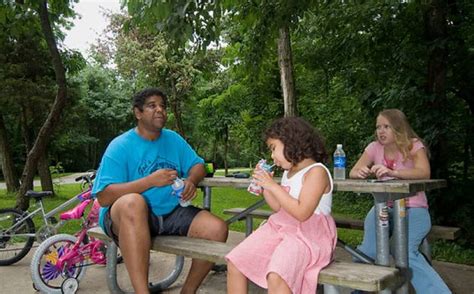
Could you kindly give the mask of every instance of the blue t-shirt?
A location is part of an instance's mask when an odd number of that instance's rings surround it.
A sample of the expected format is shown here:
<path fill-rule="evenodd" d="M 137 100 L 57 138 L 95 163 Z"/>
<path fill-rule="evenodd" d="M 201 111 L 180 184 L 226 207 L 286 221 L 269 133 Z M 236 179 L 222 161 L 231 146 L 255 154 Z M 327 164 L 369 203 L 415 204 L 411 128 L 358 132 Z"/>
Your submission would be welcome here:
<path fill-rule="evenodd" d="M 184 178 L 188 177 L 188 173 L 193 166 L 204 162 L 184 139 L 180 135 L 173 131 L 168 129 L 162 129 L 160 136 L 154 141 L 147 140 L 141 137 L 134 128 L 117 137 L 110 143 L 105 152 L 101 161 L 93 187 L 92 194 L 95 196 L 111 184 L 123 183 L 130 182 L 145 177 L 154 172 L 160 169 L 172 169 L 177 171 L 179 177 Z M 172 211 L 178 204 L 178 199 L 172 195 L 172 190 L 171 185 L 159 187 L 153 187 L 141 193 L 152 210 L 155 215 L 163 215 Z M 99 219 L 100 226 L 104 228 L 103 222 L 105 214 L 109 208 L 107 207 L 100 210 Z"/>

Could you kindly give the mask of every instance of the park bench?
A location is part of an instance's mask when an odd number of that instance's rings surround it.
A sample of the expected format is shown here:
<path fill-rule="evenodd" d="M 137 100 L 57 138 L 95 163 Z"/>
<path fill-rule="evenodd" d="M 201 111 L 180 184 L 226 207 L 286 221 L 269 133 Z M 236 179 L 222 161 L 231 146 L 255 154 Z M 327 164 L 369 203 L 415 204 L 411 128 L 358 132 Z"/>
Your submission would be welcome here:
<path fill-rule="evenodd" d="M 395 289 L 403 282 L 398 269 L 390 267 L 343 262 L 336 260 L 320 272 L 318 283 L 323 284 L 325 289 L 325 293 L 338 293 L 338 287 L 348 288 L 366 291 L 377 292 L 386 289 Z M 179 236 L 158 236 L 153 239 L 152 250 L 191 258 L 196 258 L 222 264 L 226 262 L 225 255 L 233 249 L 234 245 L 225 243 Z M 103 240 L 107 242 L 107 281 L 109 288 L 112 293 L 124 293 L 117 284 L 116 267 L 117 248 L 108 236 L 98 227 L 88 230 L 89 236 Z"/>
<path fill-rule="evenodd" d="M 445 240 L 456 240 L 460 236 L 461 232 L 460 228 L 454 227 L 441 226 L 433 225 L 428 236 L 429 241 L 432 241 L 440 239 Z M 245 217 L 245 231 L 247 236 L 252 232 L 253 228 L 253 219 L 266 219 L 273 213 L 268 210 L 256 209 L 249 213 Z M 334 217 L 337 227 L 340 228 L 360 230 L 364 230 L 364 221 L 355 219 L 336 217 Z M 431 252 L 428 240 L 425 239 L 421 245 L 421 249 L 424 255 L 431 261 Z M 246 208 L 232 208 L 223 210 L 224 214 L 233 215 L 237 215 L 242 212 Z"/>

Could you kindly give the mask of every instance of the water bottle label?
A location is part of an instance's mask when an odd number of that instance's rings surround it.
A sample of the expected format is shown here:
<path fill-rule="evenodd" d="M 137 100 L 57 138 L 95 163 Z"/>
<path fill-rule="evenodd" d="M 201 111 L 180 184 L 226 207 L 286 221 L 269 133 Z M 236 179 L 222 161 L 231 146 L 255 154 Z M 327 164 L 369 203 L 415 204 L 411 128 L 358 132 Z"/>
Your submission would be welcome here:
<path fill-rule="evenodd" d="M 182 187 L 176 190 L 174 190 L 174 193 L 177 197 L 181 197 L 182 192 L 184 191 L 184 187 Z"/>
<path fill-rule="evenodd" d="M 346 158 L 342 156 L 335 156 L 334 159 L 334 167 L 337 168 L 345 168 L 346 164 Z"/>

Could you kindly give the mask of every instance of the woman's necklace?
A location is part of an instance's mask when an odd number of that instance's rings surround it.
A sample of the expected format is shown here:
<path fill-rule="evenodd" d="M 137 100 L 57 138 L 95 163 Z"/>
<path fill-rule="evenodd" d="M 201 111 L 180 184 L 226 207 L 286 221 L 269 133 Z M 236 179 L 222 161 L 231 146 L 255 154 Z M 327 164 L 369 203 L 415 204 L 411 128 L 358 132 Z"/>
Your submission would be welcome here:
<path fill-rule="evenodd" d="M 394 169 L 396 164 L 395 163 L 395 158 L 393 159 L 388 159 L 386 155 L 385 154 L 384 152 L 384 165 L 388 168 L 393 170 Z"/>

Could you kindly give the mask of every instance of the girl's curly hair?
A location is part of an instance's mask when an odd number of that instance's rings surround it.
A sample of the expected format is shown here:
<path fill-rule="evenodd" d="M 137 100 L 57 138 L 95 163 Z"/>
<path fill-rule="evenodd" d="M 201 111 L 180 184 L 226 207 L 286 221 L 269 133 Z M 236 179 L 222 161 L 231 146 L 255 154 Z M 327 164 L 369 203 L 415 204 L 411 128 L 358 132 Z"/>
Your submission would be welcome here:
<path fill-rule="evenodd" d="M 265 143 L 269 139 L 278 139 L 284 144 L 284 153 L 285 159 L 294 164 L 296 164 L 307 158 L 311 158 L 317 162 L 326 163 L 328 158 L 323 138 L 315 128 L 302 118 L 296 117 L 286 117 L 275 120 L 264 133 L 264 139 Z"/>

